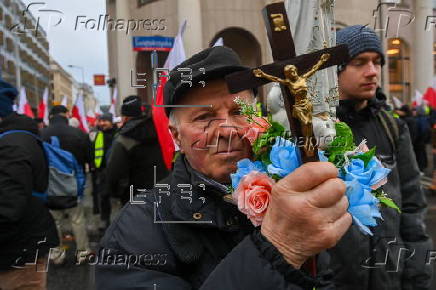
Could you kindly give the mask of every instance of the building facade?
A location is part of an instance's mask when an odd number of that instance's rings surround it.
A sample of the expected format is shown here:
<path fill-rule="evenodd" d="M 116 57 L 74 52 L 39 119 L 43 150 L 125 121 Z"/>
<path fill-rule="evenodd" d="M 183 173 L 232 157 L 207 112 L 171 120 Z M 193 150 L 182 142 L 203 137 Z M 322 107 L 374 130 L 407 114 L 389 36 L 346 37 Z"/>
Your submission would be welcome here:
<path fill-rule="evenodd" d="M 86 83 L 80 83 L 79 86 L 79 93 L 83 93 L 84 101 L 85 112 L 86 114 L 91 113 L 91 115 L 96 111 L 97 101 L 92 86 Z"/>
<path fill-rule="evenodd" d="M 183 41 L 187 57 L 212 45 L 218 38 L 223 37 L 224 45 L 236 50 L 245 65 L 252 67 L 272 62 L 271 52 L 265 30 L 261 12 L 264 6 L 275 1 L 269 0 L 140 0 L 131 1 L 115 0 L 106 0 L 108 17 L 115 20 L 126 19 L 164 22 L 164 29 L 137 29 L 128 33 L 121 29 L 108 29 L 109 74 L 116 79 L 120 99 L 132 94 L 138 94 L 144 102 L 150 103 L 152 99 L 151 94 L 152 77 L 150 51 L 133 51 L 132 40 L 133 36 L 167 36 L 174 37 L 177 33 L 179 25 L 184 19 L 188 20 Z M 433 43 L 436 18 L 431 24 L 427 18 L 433 14 L 433 0 L 392 0 L 388 1 L 372 0 L 365 1 L 357 0 L 336 0 L 335 11 L 338 29 L 350 25 L 360 24 L 373 26 L 382 38 L 387 58 L 387 64 L 384 68 L 381 86 L 388 95 L 396 96 L 405 102 L 410 102 L 416 89 L 422 92 L 431 85 L 434 76 Z M 146 88 L 134 88 L 136 75 L 146 73 Z M 158 66 L 162 66 L 168 54 L 167 52 L 158 52 Z M 380 5 L 381 2 L 399 2 Z M 265 93 L 265 87 L 261 92 L 261 98 Z"/>
<path fill-rule="evenodd" d="M 44 89 L 50 86 L 49 46 L 45 32 L 38 24 L 37 20 L 29 12 L 23 13 L 27 8 L 20 0 L 2 0 L 0 3 L 0 69 L 1 77 L 18 88 L 25 87 L 29 104 L 35 109 L 43 95 Z"/>
<path fill-rule="evenodd" d="M 73 98 L 72 86 L 73 86 L 72 76 L 67 72 L 54 60 L 50 58 L 51 80 L 51 99 L 54 104 L 61 104 L 66 97 L 66 103 L 68 108 L 72 108 Z"/>

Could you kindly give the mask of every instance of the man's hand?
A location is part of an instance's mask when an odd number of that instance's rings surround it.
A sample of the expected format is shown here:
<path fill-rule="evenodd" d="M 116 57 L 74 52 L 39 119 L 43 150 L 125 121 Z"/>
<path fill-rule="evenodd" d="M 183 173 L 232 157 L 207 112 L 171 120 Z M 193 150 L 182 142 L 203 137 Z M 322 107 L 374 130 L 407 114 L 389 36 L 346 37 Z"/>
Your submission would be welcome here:
<path fill-rule="evenodd" d="M 344 182 L 337 177 L 338 172 L 334 165 L 328 162 L 317 162 L 305 164 L 275 184 L 272 191 L 271 201 L 261 227 L 261 232 L 283 255 L 286 261 L 298 269 L 310 257 L 328 248 L 335 246 L 339 239 L 345 234 L 352 222 L 352 216 L 347 212 L 348 200 L 344 194 L 346 189 Z"/>

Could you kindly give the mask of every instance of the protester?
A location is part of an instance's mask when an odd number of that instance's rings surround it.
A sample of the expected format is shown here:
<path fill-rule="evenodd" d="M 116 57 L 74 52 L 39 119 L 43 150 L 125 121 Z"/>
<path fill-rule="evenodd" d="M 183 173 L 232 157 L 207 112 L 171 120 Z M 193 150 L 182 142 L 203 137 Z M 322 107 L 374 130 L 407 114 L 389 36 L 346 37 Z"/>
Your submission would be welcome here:
<path fill-rule="evenodd" d="M 414 144 L 417 137 L 417 127 L 415 118 L 414 118 L 412 110 L 409 105 L 403 105 L 400 109 L 395 111 L 403 121 L 407 124 L 409 131 L 412 144 Z"/>
<path fill-rule="evenodd" d="M 381 68 L 385 62 L 385 58 L 380 41 L 374 31 L 367 27 L 358 25 L 345 28 L 337 32 L 337 44 L 348 44 L 350 60 L 338 68 L 340 103 L 337 113 L 339 119 L 351 127 L 357 144 L 366 139 L 368 148 L 375 147 L 377 156 L 385 166 L 392 169 L 387 182 L 383 188 L 401 209 L 401 214 L 389 208 L 381 208 L 383 222 L 373 229 L 374 236 L 363 235 L 356 225 L 352 226 L 331 252 L 332 256 L 332 268 L 337 289 L 369 289 L 373 290 L 384 289 L 431 289 L 432 265 L 425 265 L 427 251 L 432 250 L 432 241 L 425 230 L 424 219 L 426 200 L 420 184 L 420 174 L 413 150 L 407 125 L 401 120 L 393 118 L 390 112 L 384 110 L 385 102 L 375 97 L 377 85 L 380 80 Z M 400 248 L 406 249 L 402 256 Z"/>
<path fill-rule="evenodd" d="M 46 127 L 44 123 L 44 120 L 41 118 L 34 118 L 34 119 L 37 124 L 39 130 L 41 130 Z"/>
<path fill-rule="evenodd" d="M 107 263 L 103 260 L 96 265 L 96 289 L 113 289 L 144 288 L 155 285 L 161 289 L 301 289 L 311 289 L 315 286 L 321 286 L 321 282 L 311 277 L 300 268 L 307 258 L 334 245 L 351 224 L 351 216 L 346 211 L 348 205 L 344 183 L 337 178 L 338 170 L 329 163 L 313 163 L 305 164 L 273 186 L 272 198 L 261 227 L 256 229 L 236 207 L 222 198 L 228 193 L 226 185 L 230 184 L 230 174 L 236 170 L 236 162 L 252 155 L 251 145 L 239 129 L 248 125 L 234 101 L 236 96 L 254 103 L 252 91 L 245 90 L 237 94 L 229 94 L 224 76 L 236 71 L 244 70 L 237 55 L 230 48 L 214 47 L 198 53 L 172 70 L 165 88 L 165 105 L 197 105 L 189 108 L 166 109 L 170 116 L 170 128 L 181 152 L 169 177 L 159 182 L 159 186 L 154 193 L 143 194 L 142 203 L 128 203 L 106 233 L 101 243 L 103 252 L 114 257 L 129 258 L 130 263 Z M 199 86 L 191 88 L 184 83 L 178 67 L 193 69 L 192 82 L 206 81 L 206 87 Z M 180 198 L 184 195 L 191 197 L 191 202 Z M 205 74 L 200 72 L 199 67 L 205 68 Z M 131 258 L 138 258 L 134 264 Z M 225 121 L 226 126 L 219 126 Z"/>
<path fill-rule="evenodd" d="M 51 142 L 51 137 L 56 136 L 59 140 L 61 149 L 72 153 L 85 172 L 86 165 L 91 162 L 91 151 L 90 142 L 88 136 L 82 131 L 69 125 L 68 117 L 68 110 L 65 106 L 57 105 L 50 110 L 49 117 L 49 126 L 43 130 L 41 134 L 44 141 Z M 90 248 L 86 228 L 87 221 L 85 220 L 84 209 L 82 200 L 78 200 L 77 204 L 69 205 L 65 205 L 66 209 L 58 210 L 50 210 L 55 220 L 59 235 L 61 246 L 53 250 L 50 259 L 56 264 L 60 264 L 64 263 L 66 257 L 66 253 L 63 247 L 63 235 L 65 231 L 62 227 L 64 216 L 68 217 L 68 221 L 71 225 L 76 244 L 76 251 L 90 252 Z"/>
<path fill-rule="evenodd" d="M 130 196 L 130 185 L 136 190 L 139 189 L 152 189 L 154 186 L 154 180 L 160 180 L 167 176 L 168 172 L 164 164 L 161 151 L 153 121 L 150 116 L 143 116 L 141 109 L 141 100 L 136 96 L 129 96 L 124 99 L 121 109 L 122 119 L 123 126 L 120 131 L 112 146 L 111 152 L 107 167 L 107 179 L 111 196 L 117 197 L 121 199 L 122 204 L 128 203 Z M 156 175 L 154 172 L 154 167 L 156 167 Z"/>
<path fill-rule="evenodd" d="M 9 84 L 0 79 L 0 135 L 13 130 L 21 130 L 25 132 L 18 132 L 3 135 L 0 139 L 0 289 L 29 289 L 42 290 L 46 289 L 47 271 L 47 258 L 50 248 L 57 246 L 59 242 L 56 231 L 56 227 L 52 217 L 44 204 L 39 198 L 32 196 L 32 192 L 45 192 L 48 184 L 48 166 L 41 143 L 37 139 L 26 132 L 38 135 L 38 128 L 36 122 L 26 116 L 17 114 L 12 110 L 13 102 L 18 92 Z"/>
<path fill-rule="evenodd" d="M 98 117 L 97 124 L 97 130 L 92 146 L 93 158 L 92 167 L 94 175 L 94 191 L 98 198 L 98 202 L 100 207 L 100 213 L 102 225 L 100 228 L 104 231 L 110 223 L 111 207 L 110 195 L 107 189 L 106 166 L 109 153 L 115 135 L 117 130 L 113 123 L 113 117 L 111 113 L 104 113 Z"/>
<path fill-rule="evenodd" d="M 427 153 L 426 149 L 428 143 L 429 144 L 431 140 L 431 129 L 429 117 L 426 112 L 425 106 L 421 105 L 416 107 L 416 114 L 415 119 L 416 123 L 417 135 L 414 141 L 413 146 L 419 168 L 422 173 L 428 167 Z"/>

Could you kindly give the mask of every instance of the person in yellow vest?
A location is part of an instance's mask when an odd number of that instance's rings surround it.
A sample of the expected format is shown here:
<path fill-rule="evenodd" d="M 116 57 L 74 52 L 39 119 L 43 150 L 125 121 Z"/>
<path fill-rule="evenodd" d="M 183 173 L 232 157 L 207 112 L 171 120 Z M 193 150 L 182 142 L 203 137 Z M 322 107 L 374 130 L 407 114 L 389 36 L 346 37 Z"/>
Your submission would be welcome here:
<path fill-rule="evenodd" d="M 97 130 L 93 137 L 92 149 L 93 153 L 93 161 L 92 168 L 94 176 L 94 195 L 97 197 L 94 200 L 98 207 L 98 211 L 100 214 L 102 224 L 100 228 L 104 230 L 108 227 L 110 220 L 111 208 L 110 197 L 107 191 L 106 172 L 107 157 L 111 148 L 113 139 L 116 133 L 117 129 L 113 124 L 113 117 L 111 113 L 104 113 L 98 117 L 97 124 Z"/>

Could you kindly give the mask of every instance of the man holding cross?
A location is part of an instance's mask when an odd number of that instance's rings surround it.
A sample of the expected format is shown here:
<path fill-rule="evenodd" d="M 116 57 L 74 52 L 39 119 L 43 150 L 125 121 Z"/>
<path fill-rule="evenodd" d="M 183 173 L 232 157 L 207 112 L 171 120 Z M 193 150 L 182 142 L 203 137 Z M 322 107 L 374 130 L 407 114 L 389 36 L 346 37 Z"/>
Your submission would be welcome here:
<path fill-rule="evenodd" d="M 316 278 L 309 275 L 303 266 L 307 259 L 335 245 L 351 225 L 351 215 L 347 213 L 348 201 L 344 195 L 345 185 L 337 176 L 337 169 L 330 163 L 307 163 L 275 184 L 272 191 L 272 199 L 262 225 L 256 229 L 236 207 L 222 198 L 228 194 L 226 185 L 230 183 L 230 174 L 236 170 L 236 162 L 252 155 L 250 143 L 243 136 L 247 124 L 234 100 L 237 96 L 248 102 L 254 102 L 253 90 L 243 90 L 236 94 L 229 93 L 224 77 L 235 72 L 247 70 L 233 51 L 223 47 L 213 47 L 205 50 L 191 57 L 173 70 L 165 87 L 165 105 L 178 105 L 178 108 L 166 108 L 170 118 L 170 128 L 181 152 L 169 177 L 157 184 L 155 190 L 146 194 L 139 200 L 124 207 L 119 216 L 112 224 L 101 242 L 103 253 L 112 258 L 101 261 L 96 265 L 96 277 L 97 289 L 200 289 L 308 289 L 329 287 L 325 268 L 320 265 L 323 261 L 320 254 Z M 192 82 L 205 81 L 207 86 L 189 87 L 182 79 L 178 67 L 189 68 L 193 71 Z M 189 193 L 180 189 L 188 185 Z M 200 68 L 205 68 L 205 74 L 198 72 Z M 187 194 L 191 200 L 182 199 Z"/>

